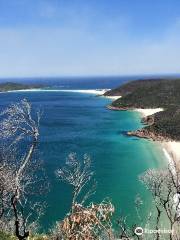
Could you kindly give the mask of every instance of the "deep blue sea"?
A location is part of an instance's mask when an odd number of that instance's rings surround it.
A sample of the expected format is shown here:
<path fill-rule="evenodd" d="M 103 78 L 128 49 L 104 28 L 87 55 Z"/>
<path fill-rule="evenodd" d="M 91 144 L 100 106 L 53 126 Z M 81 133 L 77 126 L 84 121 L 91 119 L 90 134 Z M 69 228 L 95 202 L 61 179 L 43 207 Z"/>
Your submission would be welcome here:
<path fill-rule="evenodd" d="M 26 98 L 31 101 L 33 106 L 43 109 L 43 113 L 40 130 L 41 135 L 40 140 L 40 149 L 41 155 L 44 161 L 45 168 L 50 184 L 50 191 L 45 197 L 47 204 L 47 209 L 44 216 L 41 220 L 41 224 L 44 230 L 51 226 L 57 221 L 62 219 L 69 210 L 71 202 L 71 188 L 57 179 L 55 175 L 55 170 L 64 165 L 67 155 L 72 152 L 76 152 L 80 158 L 86 153 L 91 156 L 92 162 L 92 167 L 95 172 L 95 177 L 98 183 L 96 193 L 91 199 L 93 202 L 99 202 L 108 197 L 115 206 L 115 214 L 114 219 L 118 218 L 120 214 L 127 215 L 130 223 L 134 223 L 137 219 L 134 203 L 135 198 L 137 194 L 141 195 L 144 202 L 142 211 L 142 215 L 145 217 L 151 207 L 151 199 L 150 195 L 139 181 L 138 176 L 149 168 L 157 168 L 165 165 L 165 161 L 161 147 L 150 141 L 126 136 L 123 132 L 143 127 L 140 121 L 141 117 L 139 113 L 131 112 L 110 111 L 106 107 L 112 100 L 102 97 L 98 97 L 92 94 L 73 92 L 51 91 L 36 91 L 34 92 L 18 92 L 0 93 L 0 109 L 5 108 L 9 104 L 20 100 Z M 17 79 L 13 81 L 44 83 L 52 89 L 102 89 L 112 88 L 120 85 L 128 80 L 134 79 L 137 77 L 112 77 L 114 78 L 103 77 L 99 78 L 75 78 L 29 79 Z"/>

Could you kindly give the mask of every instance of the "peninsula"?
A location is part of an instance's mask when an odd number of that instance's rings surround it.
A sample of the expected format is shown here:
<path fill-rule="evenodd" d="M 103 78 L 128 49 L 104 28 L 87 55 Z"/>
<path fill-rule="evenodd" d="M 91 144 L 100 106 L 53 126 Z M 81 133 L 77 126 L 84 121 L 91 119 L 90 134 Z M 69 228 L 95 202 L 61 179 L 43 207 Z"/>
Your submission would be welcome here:
<path fill-rule="evenodd" d="M 130 135 L 144 138 L 148 138 L 153 140 L 168 141 L 180 141 L 180 79 L 148 79 L 144 80 L 138 80 L 129 82 L 121 86 L 106 92 L 103 96 L 123 96 L 112 102 L 112 104 L 108 106 L 109 109 L 114 110 L 125 110 L 162 109 L 162 110 L 151 115 L 149 115 L 143 118 L 142 121 L 145 125 L 143 128 L 135 131 L 130 131 L 126 134 Z"/>
<path fill-rule="evenodd" d="M 10 82 L 6 82 L 4 83 L 0 83 L 0 92 L 5 92 L 12 91 L 21 90 L 34 89 L 38 89 L 44 86 L 40 85 L 41 84 L 26 84 L 18 83 Z"/>

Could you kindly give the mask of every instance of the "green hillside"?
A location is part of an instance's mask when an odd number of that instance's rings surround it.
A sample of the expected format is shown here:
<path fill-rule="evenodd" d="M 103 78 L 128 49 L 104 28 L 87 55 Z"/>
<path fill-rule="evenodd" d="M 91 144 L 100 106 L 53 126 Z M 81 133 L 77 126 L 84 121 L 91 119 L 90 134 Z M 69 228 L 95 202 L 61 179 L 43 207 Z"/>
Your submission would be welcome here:
<path fill-rule="evenodd" d="M 16 83 L 10 82 L 6 82 L 4 83 L 0 83 L 0 92 L 12 91 L 13 90 L 21 90 L 26 89 L 41 88 L 42 86 L 43 85 L 35 84 L 26 84 Z"/>
<path fill-rule="evenodd" d="M 174 140 L 180 140 L 180 79 L 156 79 L 148 80 L 143 80 L 133 81 L 125 84 L 115 89 L 109 91 L 104 95 L 112 96 L 117 95 L 121 95 L 122 97 L 113 102 L 111 106 L 116 108 L 120 110 L 125 110 L 137 108 L 163 108 L 164 110 L 163 112 L 159 112 L 153 115 L 151 119 L 151 124 L 147 126 L 142 130 L 135 134 L 143 137 L 145 131 L 146 137 L 154 135 L 153 139 L 156 139 L 157 137 L 161 137 Z M 149 119 L 144 119 L 147 124 Z"/>

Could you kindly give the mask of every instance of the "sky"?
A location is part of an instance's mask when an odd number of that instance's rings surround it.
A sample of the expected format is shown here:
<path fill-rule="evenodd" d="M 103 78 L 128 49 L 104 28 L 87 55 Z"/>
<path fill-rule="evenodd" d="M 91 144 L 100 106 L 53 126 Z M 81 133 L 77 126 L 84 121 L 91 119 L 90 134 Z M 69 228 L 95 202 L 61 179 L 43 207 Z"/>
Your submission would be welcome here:
<path fill-rule="evenodd" d="M 145 74 L 153 74 L 180 73 L 180 0 L 0 0 L 0 77 L 5 77 L 66 76 L 130 75 Z"/>

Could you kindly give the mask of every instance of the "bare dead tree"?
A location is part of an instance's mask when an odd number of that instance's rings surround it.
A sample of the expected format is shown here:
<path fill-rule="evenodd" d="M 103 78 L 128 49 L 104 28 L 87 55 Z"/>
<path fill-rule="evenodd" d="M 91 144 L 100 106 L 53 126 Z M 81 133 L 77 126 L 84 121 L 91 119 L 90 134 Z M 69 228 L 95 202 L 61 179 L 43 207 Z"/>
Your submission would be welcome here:
<path fill-rule="evenodd" d="M 146 171 L 143 175 L 140 176 L 140 180 L 144 183 L 147 188 L 151 193 L 154 201 L 157 212 L 156 223 L 156 228 L 158 231 L 160 222 L 162 215 L 162 213 L 165 213 L 170 224 L 170 228 L 171 232 L 169 235 L 169 239 L 171 240 L 176 239 L 180 239 L 179 231 L 180 229 L 180 173 L 174 161 L 174 163 L 169 164 L 168 168 L 164 170 L 155 170 L 151 169 Z M 160 235 L 157 231 L 156 238 L 156 239 L 160 239 Z"/>
<path fill-rule="evenodd" d="M 142 217 L 142 213 L 143 209 L 142 207 L 144 203 L 142 200 L 140 195 L 138 193 L 135 198 L 134 204 L 135 206 L 135 211 L 134 216 L 137 216 L 136 222 L 130 224 L 129 222 L 128 224 L 128 217 L 132 217 L 130 216 L 123 216 L 123 214 L 120 214 L 120 216 L 117 221 L 118 229 L 116 232 L 117 237 L 116 238 L 116 239 L 123 240 L 146 240 L 151 239 L 149 240 L 154 240 L 154 238 L 153 237 L 149 238 L 146 237 L 148 236 L 141 235 L 137 235 L 135 230 L 136 230 L 137 227 L 146 226 L 148 226 L 150 221 L 151 221 L 151 212 L 147 217 L 143 218 Z"/>
<path fill-rule="evenodd" d="M 44 186 L 41 183 L 43 175 L 37 175 L 38 170 L 42 170 L 40 162 L 36 156 L 39 133 L 40 111 L 33 115 L 31 104 L 25 99 L 19 103 L 13 104 L 1 113 L 0 131 L 1 147 L 0 170 L 0 205 L 1 203 L 0 219 L 1 227 L 8 230 L 13 229 L 18 239 L 23 240 L 29 236 L 29 229 L 36 223 L 33 221 L 31 222 L 30 219 L 35 217 L 37 221 L 38 216 L 42 214 L 42 208 L 43 204 L 32 203 L 30 199 L 32 195 L 39 194 Z M 38 190 L 34 185 L 38 184 Z"/>
<path fill-rule="evenodd" d="M 85 155 L 82 161 L 79 161 L 76 154 L 70 154 L 66 162 L 66 166 L 56 171 L 57 176 L 63 181 L 69 184 L 73 187 L 72 205 L 70 213 L 65 217 L 63 221 L 57 224 L 56 234 L 54 239 L 78 239 L 85 240 L 101 239 L 102 233 L 105 237 L 103 239 L 113 239 L 112 226 L 110 218 L 113 212 L 114 212 L 114 208 L 110 201 L 104 201 L 99 204 L 92 204 L 85 206 L 85 202 L 95 191 L 95 187 L 94 183 L 90 183 L 93 177 L 93 171 L 91 171 L 91 161 L 89 156 Z M 86 187 L 86 192 L 83 197 L 79 196 Z M 89 183 L 90 187 L 88 191 L 87 189 Z"/>
<path fill-rule="evenodd" d="M 118 235 L 117 233 L 118 237 L 116 238 L 126 240 L 131 240 L 132 236 L 132 232 L 130 227 L 128 225 L 126 219 L 127 221 L 127 218 L 122 216 L 121 215 L 117 221 L 118 226 L 119 230 L 118 231 Z"/>
<path fill-rule="evenodd" d="M 57 169 L 56 175 L 63 181 L 69 184 L 73 187 L 72 207 L 72 213 L 74 208 L 74 207 L 77 202 L 78 197 L 82 190 L 92 178 L 94 173 L 93 172 L 90 168 L 91 162 L 90 158 L 88 155 L 84 155 L 84 158 L 82 162 L 79 161 L 75 153 L 70 153 L 66 161 L 66 166 L 58 170 Z M 91 195 L 95 193 L 95 182 L 90 189 L 81 200 L 80 204 L 83 204 Z"/>
<path fill-rule="evenodd" d="M 125 240 L 137 239 L 138 240 L 161 240 L 159 239 L 180 240 L 179 230 L 180 232 L 180 173 L 175 163 L 170 165 L 169 165 L 167 169 L 159 170 L 150 169 L 140 176 L 140 179 L 152 194 L 154 203 L 156 210 L 155 232 L 148 235 L 140 235 L 136 234 L 135 230 L 138 226 L 137 223 L 131 226 L 127 225 L 126 218 L 121 217 L 118 221 L 118 225 L 120 229 L 116 235 L 112 230 L 111 223 L 107 225 L 105 220 L 105 231 L 107 233 L 107 239 L 116 239 L 115 234 L 118 239 Z M 85 203 L 78 198 L 83 188 L 93 176 L 93 172 L 89 170 L 90 164 L 90 159 L 86 156 L 85 160 L 80 163 L 76 157 L 77 156 L 73 154 L 68 157 L 67 166 L 57 171 L 57 174 L 59 178 L 73 186 L 72 209 L 65 219 L 57 225 L 59 234 L 57 235 L 57 239 L 103 239 L 100 230 L 102 231 L 103 225 L 99 219 L 95 221 L 91 214 L 95 216 L 99 214 L 99 212 L 94 213 L 93 211 L 102 205 L 95 205 L 98 207 L 93 209 L 94 205 L 86 207 L 81 203 Z M 165 212 L 170 224 L 170 233 L 165 235 L 160 234 L 160 224 L 163 217 Z M 140 215 L 140 209 L 143 203 L 139 195 L 135 199 L 135 207 L 138 218 L 140 222 L 145 222 Z M 152 220 L 152 213 L 150 213 L 147 218 L 146 223 L 146 227 Z M 105 210 L 106 215 L 110 213 Z M 86 160 L 88 160 L 88 165 L 86 161 Z"/>

